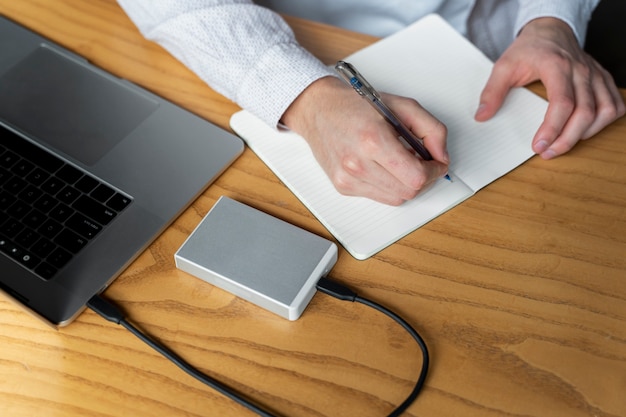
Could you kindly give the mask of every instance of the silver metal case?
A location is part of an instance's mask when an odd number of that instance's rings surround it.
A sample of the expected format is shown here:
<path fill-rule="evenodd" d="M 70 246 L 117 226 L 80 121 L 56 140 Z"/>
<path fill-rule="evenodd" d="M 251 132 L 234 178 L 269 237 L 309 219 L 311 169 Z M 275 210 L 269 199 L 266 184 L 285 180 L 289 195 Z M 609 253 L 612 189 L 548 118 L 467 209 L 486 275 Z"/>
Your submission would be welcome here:
<path fill-rule="evenodd" d="M 331 270 L 337 259 L 337 246 L 332 242 L 223 195 L 175 254 L 176 267 L 246 300 L 290 320 L 298 319 L 316 292 L 316 282 Z"/>

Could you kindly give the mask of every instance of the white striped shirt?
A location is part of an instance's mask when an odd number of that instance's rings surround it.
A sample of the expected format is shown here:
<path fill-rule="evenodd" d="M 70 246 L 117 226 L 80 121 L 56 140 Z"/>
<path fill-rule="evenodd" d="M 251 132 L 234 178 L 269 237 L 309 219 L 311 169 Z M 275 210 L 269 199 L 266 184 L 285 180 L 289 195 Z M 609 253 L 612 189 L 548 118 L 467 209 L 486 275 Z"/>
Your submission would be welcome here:
<path fill-rule="evenodd" d="M 276 126 L 285 110 L 304 89 L 318 78 L 335 74 L 296 42 L 291 30 L 277 13 L 250 0 L 117 0 L 145 37 L 159 43 L 213 88 L 242 107 L 254 113 L 271 126 Z M 428 13 L 439 13 L 493 59 L 497 58 L 512 41 L 521 28 L 532 19 L 549 16 L 559 18 L 570 25 L 582 46 L 588 20 L 599 0 L 388 0 L 383 2 L 379 0 L 259 0 L 259 2 L 280 12 L 308 18 L 379 36 L 385 36 L 404 27 Z"/>

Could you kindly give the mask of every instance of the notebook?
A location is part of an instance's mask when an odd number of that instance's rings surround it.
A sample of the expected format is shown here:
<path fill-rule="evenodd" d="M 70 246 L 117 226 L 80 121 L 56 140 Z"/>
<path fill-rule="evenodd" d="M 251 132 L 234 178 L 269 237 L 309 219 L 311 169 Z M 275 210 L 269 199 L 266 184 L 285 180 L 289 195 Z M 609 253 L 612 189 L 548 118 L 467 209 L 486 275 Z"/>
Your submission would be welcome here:
<path fill-rule="evenodd" d="M 416 198 L 398 207 L 387 206 L 365 198 L 344 196 L 339 194 L 316 161 L 304 139 L 292 132 L 276 131 L 245 110 L 234 114 L 230 122 L 232 128 L 319 220 L 351 255 L 358 259 L 366 259 L 394 242 L 467 199 L 479 190 L 532 157 L 531 141 L 545 114 L 547 102 L 524 88 L 512 90 L 499 113 L 490 122 L 478 123 L 473 119 L 482 89 L 488 78 L 493 64 L 474 46 L 437 15 L 429 15 L 403 30 L 363 49 L 344 59 L 356 67 L 377 90 L 415 98 L 448 127 L 448 149 L 451 160 L 449 171 L 452 181 L 441 179 Z"/>
<path fill-rule="evenodd" d="M 241 139 L 151 93 L 95 67 L 82 58 L 4 17 L 0 17 L 0 271 L 0 290 L 51 325 L 60 326 L 68 324 L 83 310 L 88 300 L 108 286 L 244 149 Z"/>

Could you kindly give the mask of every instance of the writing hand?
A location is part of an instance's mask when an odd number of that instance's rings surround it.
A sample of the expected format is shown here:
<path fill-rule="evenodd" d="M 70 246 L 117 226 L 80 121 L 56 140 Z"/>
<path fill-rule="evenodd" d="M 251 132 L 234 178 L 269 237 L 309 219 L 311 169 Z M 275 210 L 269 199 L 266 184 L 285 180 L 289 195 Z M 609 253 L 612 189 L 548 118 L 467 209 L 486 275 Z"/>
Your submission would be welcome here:
<path fill-rule="evenodd" d="M 494 115 L 501 106 L 509 90 L 514 87 L 524 86 L 539 79 L 545 86 L 549 103 L 546 115 L 532 142 L 533 150 L 547 160 L 566 153 L 581 139 L 588 139 L 626 112 L 625 106 L 618 89 L 609 73 L 581 49 L 570 27 L 560 20 L 552 18 L 539 18 L 528 23 L 521 31 L 516 39 L 495 64 L 490 77 L 481 95 L 479 107 L 475 117 L 479 121 L 487 120 Z"/>
<path fill-rule="evenodd" d="M 407 98 L 383 94 L 384 101 L 417 136 L 423 138 L 424 144 L 433 157 L 433 161 L 425 161 L 415 156 L 414 152 L 405 148 L 397 138 L 398 134 L 369 104 L 342 81 L 334 77 L 325 77 L 311 84 L 289 107 L 282 118 L 284 124 L 307 140 L 316 158 L 339 192 L 345 195 L 362 196 L 390 205 L 398 205 L 413 198 L 430 184 L 447 173 L 448 157 L 445 147 L 446 128 L 415 101 Z"/>

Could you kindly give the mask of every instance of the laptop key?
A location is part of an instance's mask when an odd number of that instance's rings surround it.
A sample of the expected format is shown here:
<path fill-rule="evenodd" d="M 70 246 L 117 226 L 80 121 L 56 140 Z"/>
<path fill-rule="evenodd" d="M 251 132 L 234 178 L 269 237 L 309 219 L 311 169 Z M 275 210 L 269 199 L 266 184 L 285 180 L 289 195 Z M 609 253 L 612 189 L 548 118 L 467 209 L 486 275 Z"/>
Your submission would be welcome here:
<path fill-rule="evenodd" d="M 15 200 L 15 197 L 11 194 L 5 191 L 0 191 L 0 210 L 4 210 L 10 206 Z"/>
<path fill-rule="evenodd" d="M 36 186 L 39 186 L 51 176 L 47 172 L 40 168 L 35 168 L 26 178 L 27 181 Z"/>
<path fill-rule="evenodd" d="M 91 198 L 83 195 L 73 203 L 72 207 L 99 223 L 105 225 L 109 223 L 117 214 L 111 209 Z"/>
<path fill-rule="evenodd" d="M 18 177 L 14 176 L 6 182 L 3 186 L 4 189 L 11 193 L 15 195 L 17 194 L 24 189 L 27 183 L 25 181 Z"/>
<path fill-rule="evenodd" d="M 9 168 L 13 166 L 20 158 L 18 155 L 11 151 L 7 151 L 1 155 L 0 158 L 0 166 L 4 167 L 5 168 Z"/>
<path fill-rule="evenodd" d="M 14 176 L 8 171 L 2 168 L 0 168 L 0 185 L 4 183 Z"/>
<path fill-rule="evenodd" d="M 1 234 L 0 235 L 0 251 L 7 253 L 8 252 L 10 247 L 11 247 L 11 241 L 5 236 Z"/>
<path fill-rule="evenodd" d="M 56 197 L 62 202 L 66 204 L 70 204 L 77 198 L 82 194 L 80 191 L 73 187 L 69 185 L 67 185 L 58 193 Z"/>
<path fill-rule="evenodd" d="M 0 227 L 0 233 L 1 233 L 11 238 L 17 235 L 24 227 L 20 222 L 14 219 L 10 218 L 4 222 Z"/>
<path fill-rule="evenodd" d="M 76 188 L 84 193 L 89 193 L 94 190 L 94 188 L 100 184 L 99 181 L 87 175 L 85 175 L 79 180 L 78 181 L 75 185 Z"/>
<path fill-rule="evenodd" d="M 51 210 L 49 214 L 51 218 L 61 223 L 65 222 L 75 211 L 68 206 L 61 203 Z"/>
<path fill-rule="evenodd" d="M 112 197 L 115 192 L 115 191 L 106 185 L 104 184 L 100 184 L 96 189 L 91 192 L 91 197 L 98 201 L 102 203 L 105 203 L 108 199 Z"/>
<path fill-rule="evenodd" d="M 28 203 L 31 204 L 34 202 L 43 194 L 42 191 L 35 187 L 31 185 L 28 185 L 19 195 L 19 197 Z"/>
<path fill-rule="evenodd" d="M 73 253 L 77 253 L 81 249 L 87 244 L 88 240 L 81 236 L 68 229 L 64 229 L 55 237 L 54 242 L 68 250 Z"/>
<path fill-rule="evenodd" d="M 52 176 L 43 184 L 41 188 L 46 192 L 52 195 L 53 195 L 60 191 L 64 186 L 64 182 L 57 178 Z"/>
<path fill-rule="evenodd" d="M 66 226 L 81 235 L 89 239 L 91 239 L 97 235 L 101 231 L 102 227 L 98 224 L 92 220 L 85 216 L 79 213 L 75 213 L 66 223 Z"/>
<path fill-rule="evenodd" d="M 26 227 L 23 231 L 18 234 L 15 240 L 18 244 L 24 248 L 30 248 L 38 239 L 40 235 L 33 230 Z"/>
<path fill-rule="evenodd" d="M 61 224 L 56 221 L 52 219 L 48 219 L 38 230 L 42 235 L 50 239 L 54 238 L 63 228 Z"/>
<path fill-rule="evenodd" d="M 32 171 L 35 167 L 35 165 L 28 161 L 23 159 L 22 159 L 12 166 L 11 171 L 22 178 Z"/>
<path fill-rule="evenodd" d="M 25 202 L 21 200 L 17 200 L 8 208 L 7 213 L 11 216 L 15 218 L 19 219 L 25 215 L 26 215 L 26 213 L 30 211 L 30 205 Z"/>
<path fill-rule="evenodd" d="M 41 260 L 29 252 L 27 251 L 23 251 L 16 259 L 16 260 L 26 267 L 30 269 L 32 269 L 41 262 Z"/>
<path fill-rule="evenodd" d="M 44 222 L 48 218 L 45 214 L 36 209 L 32 209 L 22 220 L 22 223 L 28 227 L 34 229 L 38 229 Z"/>
<path fill-rule="evenodd" d="M 131 200 L 130 198 L 123 195 L 119 193 L 117 193 L 105 204 L 108 206 L 118 212 L 122 211 L 125 208 L 130 204 Z"/>
<path fill-rule="evenodd" d="M 31 251 L 37 256 L 44 258 L 48 256 L 53 250 L 57 248 L 57 245 L 50 241 L 44 238 L 40 238 L 31 248 Z"/>
<path fill-rule="evenodd" d="M 80 179 L 84 175 L 81 171 L 74 167 L 70 165 L 66 164 L 55 174 L 56 176 L 64 181 L 69 184 L 73 184 Z"/>
<path fill-rule="evenodd" d="M 34 207 L 38 209 L 44 213 L 47 213 L 58 204 L 58 201 L 54 198 L 48 194 L 44 194 L 35 202 Z"/>
<path fill-rule="evenodd" d="M 37 275 L 46 280 L 48 280 L 52 278 L 57 272 L 59 270 L 48 263 L 44 262 L 41 263 L 41 264 L 37 266 L 34 270 Z"/>
<path fill-rule="evenodd" d="M 52 253 L 52 254 L 48 256 L 47 260 L 52 266 L 60 269 L 67 264 L 72 257 L 70 253 L 65 250 L 61 248 L 56 248 Z"/>

